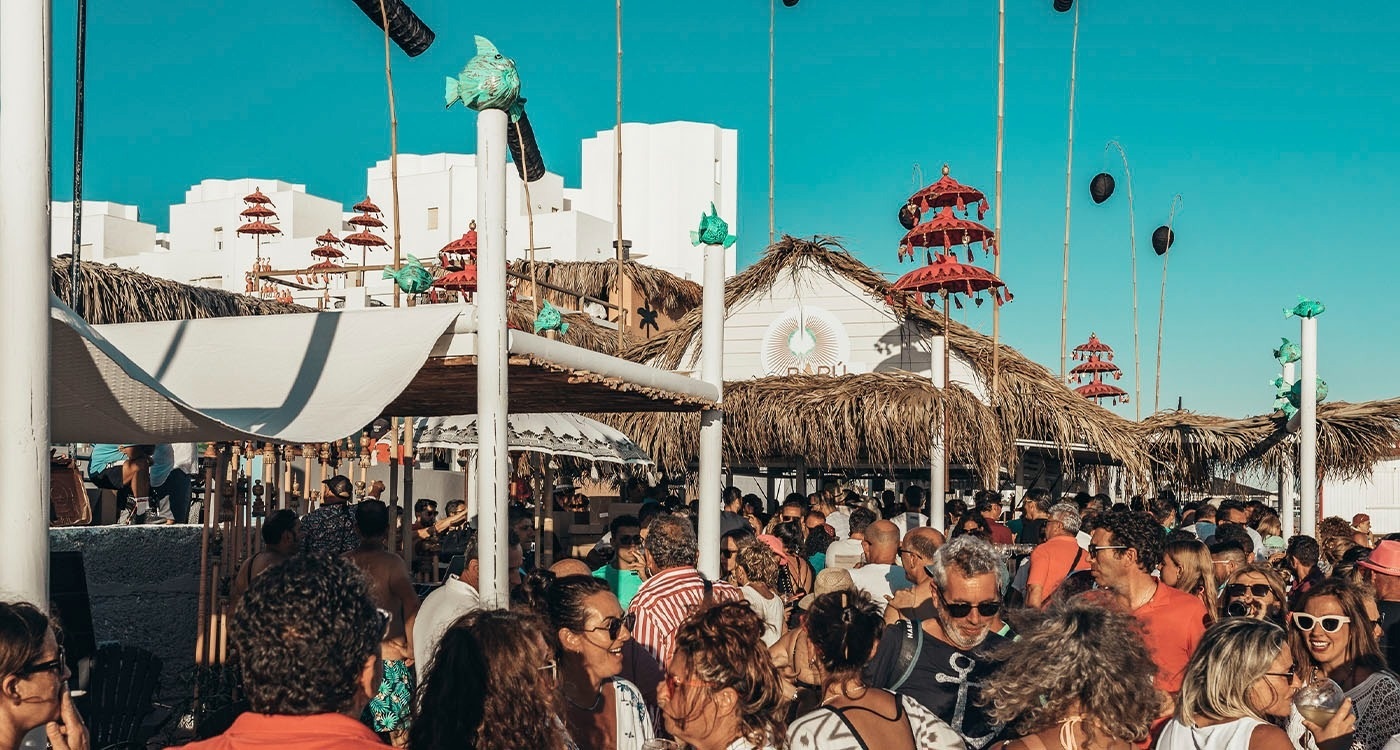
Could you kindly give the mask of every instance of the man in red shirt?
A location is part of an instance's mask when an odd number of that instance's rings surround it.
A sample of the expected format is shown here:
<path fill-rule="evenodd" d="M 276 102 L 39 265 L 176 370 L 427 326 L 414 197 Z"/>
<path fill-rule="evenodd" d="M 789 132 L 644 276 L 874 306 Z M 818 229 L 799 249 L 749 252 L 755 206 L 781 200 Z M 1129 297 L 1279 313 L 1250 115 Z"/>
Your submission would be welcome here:
<path fill-rule="evenodd" d="M 1026 604 L 1030 607 L 1043 607 L 1059 585 L 1071 572 L 1090 569 L 1089 555 L 1078 543 L 1076 536 L 1080 528 L 1081 520 L 1077 506 L 1071 503 L 1059 503 L 1049 509 L 1044 527 L 1047 539 L 1035 548 L 1030 554 L 1026 593 Z"/>
<path fill-rule="evenodd" d="M 252 710 L 239 716 L 222 735 L 184 746 L 190 750 L 231 750 L 282 747 L 304 750 L 365 750 L 385 747 L 378 737 L 357 719 L 376 693 L 382 677 L 379 645 L 390 623 L 373 605 L 366 580 L 352 563 L 341 558 L 307 553 L 295 557 L 257 576 L 233 617 L 230 636 L 243 678 L 243 689 Z"/>
<path fill-rule="evenodd" d="M 975 499 L 977 512 L 986 518 L 991 529 L 991 536 L 990 541 L 994 544 L 1014 544 L 1014 535 L 1010 529 L 1000 522 L 1003 507 L 1001 493 L 990 490 L 983 490 L 978 492 Z"/>
<path fill-rule="evenodd" d="M 1098 527 L 1092 532 L 1089 553 L 1094 577 L 1100 586 L 1111 591 L 1142 624 L 1145 643 L 1158 670 L 1155 681 L 1158 688 L 1174 696 L 1180 690 L 1185 668 L 1204 632 L 1205 608 L 1199 598 L 1161 583 L 1151 574 L 1161 562 L 1164 544 L 1161 527 L 1151 515 L 1142 512 L 1110 511 L 1099 516 Z"/>

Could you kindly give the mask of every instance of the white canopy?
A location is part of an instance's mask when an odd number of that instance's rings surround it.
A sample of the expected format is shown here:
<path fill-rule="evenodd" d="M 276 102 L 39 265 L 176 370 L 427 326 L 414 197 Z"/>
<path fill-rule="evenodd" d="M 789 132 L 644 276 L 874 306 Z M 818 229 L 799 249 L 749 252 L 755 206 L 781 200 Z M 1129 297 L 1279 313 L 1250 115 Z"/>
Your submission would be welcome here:
<path fill-rule="evenodd" d="M 572 457 L 587 461 L 632 465 L 651 465 L 652 461 L 646 452 L 620 431 L 595 420 L 572 413 L 512 414 L 508 417 L 508 447 L 511 452 L 521 451 Z M 414 443 L 415 447 L 476 451 L 478 444 L 477 419 L 475 415 L 422 418 L 416 421 Z"/>

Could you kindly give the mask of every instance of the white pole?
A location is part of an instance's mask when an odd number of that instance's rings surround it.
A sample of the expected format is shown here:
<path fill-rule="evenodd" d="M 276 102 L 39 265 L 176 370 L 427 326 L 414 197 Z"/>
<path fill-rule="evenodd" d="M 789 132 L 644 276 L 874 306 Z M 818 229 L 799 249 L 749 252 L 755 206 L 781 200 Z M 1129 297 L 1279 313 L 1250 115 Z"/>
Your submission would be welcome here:
<path fill-rule="evenodd" d="M 1289 460 L 1279 469 L 1278 488 L 1280 507 L 1280 517 L 1284 539 L 1288 539 L 1296 533 L 1295 517 L 1297 506 L 1296 486 L 1293 474 L 1294 470 L 1293 461 Z M 1294 382 L 1295 374 L 1295 363 L 1287 363 L 1282 365 L 1282 376 L 1285 386 L 1289 386 Z M 1291 457 L 1292 451 L 1287 453 Z"/>
<path fill-rule="evenodd" d="M 0 167 L 0 253 L 7 261 L 6 273 L 0 274 L 0 298 L 5 300 L 5 313 L 0 319 L 0 345 L 6 353 L 0 360 L 0 385 L 5 399 L 0 404 L 0 433 L 6 436 L 5 450 L 0 451 L 0 529 L 4 529 L 4 542 L 0 544 L 0 598 L 25 600 L 46 609 L 48 604 L 49 438 L 49 252 L 50 233 L 51 9 L 49 0 L 5 0 L 0 5 Z"/>
<path fill-rule="evenodd" d="M 699 554 L 698 567 L 705 576 L 715 580 L 720 574 L 720 544 L 721 476 L 723 461 L 723 412 L 717 409 L 703 411 L 700 440 L 699 513 L 697 535 Z M 702 308 L 701 374 L 703 380 L 720 388 L 722 397 L 723 378 L 725 249 L 718 245 L 705 245 Z"/>
<path fill-rule="evenodd" d="M 505 608 L 508 604 L 508 525 L 506 521 L 509 473 L 507 438 L 508 417 L 506 299 L 506 141 L 507 113 L 501 110 L 490 109 L 479 112 L 477 161 L 478 177 L 477 213 L 479 220 L 478 291 L 476 297 L 478 320 L 477 336 L 478 466 L 478 537 L 480 541 L 480 595 L 484 608 Z"/>
<path fill-rule="evenodd" d="M 1301 393 L 1300 404 L 1301 430 L 1299 460 L 1300 507 L 1302 512 L 1300 528 L 1302 534 L 1316 537 L 1318 493 L 1316 457 L 1317 445 L 1316 396 L 1317 372 L 1317 322 L 1315 317 L 1301 317 L 1300 346 L 1302 351 L 1301 366 Z"/>
<path fill-rule="evenodd" d="M 946 514 L 946 487 L 947 465 L 946 443 L 943 431 L 945 422 L 942 409 L 946 408 L 946 394 L 942 394 L 945 398 L 931 429 L 931 457 L 929 495 L 929 512 L 930 523 L 936 528 L 943 529 Z M 931 341 L 931 379 L 935 388 L 942 391 L 946 388 L 945 365 L 946 337 L 942 335 L 934 335 Z"/>

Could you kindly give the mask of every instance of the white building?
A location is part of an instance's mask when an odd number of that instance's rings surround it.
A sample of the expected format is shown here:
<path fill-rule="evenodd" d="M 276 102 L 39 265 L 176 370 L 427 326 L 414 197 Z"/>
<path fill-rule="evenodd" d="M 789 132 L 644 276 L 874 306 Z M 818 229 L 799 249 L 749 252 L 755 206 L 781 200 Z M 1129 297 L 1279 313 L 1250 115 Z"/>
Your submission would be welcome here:
<path fill-rule="evenodd" d="M 157 226 L 140 221 L 138 207 L 103 201 L 85 201 L 82 208 L 81 243 L 80 251 L 82 260 L 105 263 L 119 262 L 155 250 L 157 239 Z M 51 204 L 51 255 L 55 256 L 72 253 L 72 231 L 73 203 L 56 201 Z"/>
<path fill-rule="evenodd" d="M 1400 531 L 1400 456 L 1379 462 L 1373 467 L 1370 476 L 1354 479 L 1328 479 L 1323 481 L 1319 501 L 1326 516 L 1339 516 L 1349 521 L 1357 514 L 1364 513 L 1371 515 L 1373 532 L 1381 534 Z"/>

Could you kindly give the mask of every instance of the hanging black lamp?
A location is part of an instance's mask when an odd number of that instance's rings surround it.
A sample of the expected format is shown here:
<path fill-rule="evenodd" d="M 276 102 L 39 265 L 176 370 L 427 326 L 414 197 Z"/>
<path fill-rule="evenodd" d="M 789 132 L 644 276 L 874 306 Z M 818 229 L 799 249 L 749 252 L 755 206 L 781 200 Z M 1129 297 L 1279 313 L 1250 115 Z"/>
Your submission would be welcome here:
<path fill-rule="evenodd" d="M 907 230 L 912 230 L 917 224 L 920 217 L 920 213 L 918 207 L 911 203 L 907 203 L 899 209 L 898 218 L 901 225 Z"/>
<path fill-rule="evenodd" d="M 1097 204 L 1101 204 L 1111 197 L 1115 188 L 1115 181 L 1111 174 L 1105 172 L 1095 175 L 1092 179 L 1090 185 L 1090 192 L 1092 200 Z"/>
<path fill-rule="evenodd" d="M 1152 246 L 1157 255 L 1161 256 L 1166 254 L 1174 242 L 1174 232 L 1168 227 L 1164 225 L 1159 227 L 1152 233 Z"/>

